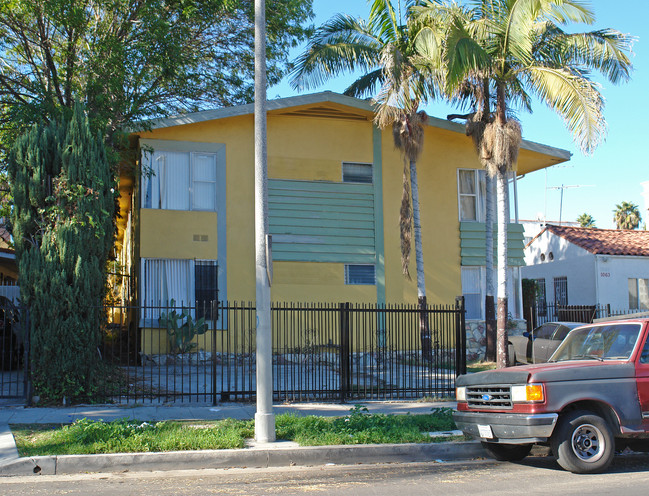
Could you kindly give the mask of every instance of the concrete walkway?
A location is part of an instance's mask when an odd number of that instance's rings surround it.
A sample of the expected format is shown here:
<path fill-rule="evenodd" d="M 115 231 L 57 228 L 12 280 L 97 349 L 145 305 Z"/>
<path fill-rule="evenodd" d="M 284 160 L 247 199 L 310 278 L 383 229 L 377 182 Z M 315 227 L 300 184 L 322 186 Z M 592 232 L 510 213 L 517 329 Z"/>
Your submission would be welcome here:
<path fill-rule="evenodd" d="M 156 470 L 246 467 L 269 467 L 274 466 L 393 462 L 470 459 L 485 456 L 479 442 L 424 444 L 299 447 L 296 443 L 279 442 L 263 445 L 252 443 L 247 449 L 96 455 L 71 455 L 19 458 L 9 424 L 50 423 L 70 423 L 77 419 L 85 418 L 108 421 L 123 418 L 146 421 L 173 420 L 215 420 L 227 418 L 254 419 L 256 406 L 248 404 L 228 403 L 215 406 L 202 405 L 100 406 L 93 405 L 57 408 L 0 407 L 0 476 L 18 475 L 63 474 L 89 472 L 142 471 Z M 436 408 L 455 408 L 455 402 L 388 402 L 369 401 L 360 403 L 371 413 L 400 414 L 425 414 Z M 302 403 L 274 405 L 275 414 L 290 412 L 299 415 L 340 416 L 348 414 L 353 404 Z"/>

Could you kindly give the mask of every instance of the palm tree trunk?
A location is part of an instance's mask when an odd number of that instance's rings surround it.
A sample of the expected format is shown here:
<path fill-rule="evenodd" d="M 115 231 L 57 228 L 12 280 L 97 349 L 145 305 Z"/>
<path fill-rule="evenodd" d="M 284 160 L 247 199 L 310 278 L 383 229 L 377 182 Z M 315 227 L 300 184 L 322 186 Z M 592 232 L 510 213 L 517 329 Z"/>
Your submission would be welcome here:
<path fill-rule="evenodd" d="M 496 358 L 496 318 L 494 302 L 494 275 L 493 252 L 493 233 L 494 211 L 493 179 L 487 172 L 486 177 L 485 196 L 486 204 L 485 227 L 486 259 L 485 268 L 486 276 L 485 307 L 486 349 L 485 360 L 494 362 Z"/>
<path fill-rule="evenodd" d="M 508 339 L 506 326 L 508 310 L 507 291 L 506 287 L 508 258 L 507 249 L 507 231 L 508 221 L 507 216 L 508 188 L 506 172 L 499 167 L 496 176 L 497 183 L 498 223 L 498 232 L 497 261 L 498 274 L 497 305 L 497 341 L 496 345 L 497 357 L 497 368 L 503 368 L 508 366 Z"/>
<path fill-rule="evenodd" d="M 416 161 L 410 159 L 410 169 L 411 189 L 413 212 L 413 224 L 414 230 L 418 297 L 419 319 L 419 324 L 423 359 L 428 361 L 432 360 L 432 345 L 429 325 L 428 320 L 426 294 L 421 231 L 420 208 L 418 194 L 418 186 L 416 165 Z"/>

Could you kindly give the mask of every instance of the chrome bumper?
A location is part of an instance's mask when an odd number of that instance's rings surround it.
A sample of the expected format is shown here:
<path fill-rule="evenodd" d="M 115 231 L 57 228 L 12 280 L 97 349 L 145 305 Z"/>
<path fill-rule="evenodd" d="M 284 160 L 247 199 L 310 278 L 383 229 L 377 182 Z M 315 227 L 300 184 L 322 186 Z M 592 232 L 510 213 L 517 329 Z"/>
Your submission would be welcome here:
<path fill-rule="evenodd" d="M 511 414 L 464 411 L 454 411 L 453 418 L 458 428 L 466 434 L 479 438 L 483 441 L 515 444 L 520 443 L 544 442 L 551 436 L 558 418 L 558 413 L 542 414 Z M 491 436 L 487 435 L 491 431 Z"/>

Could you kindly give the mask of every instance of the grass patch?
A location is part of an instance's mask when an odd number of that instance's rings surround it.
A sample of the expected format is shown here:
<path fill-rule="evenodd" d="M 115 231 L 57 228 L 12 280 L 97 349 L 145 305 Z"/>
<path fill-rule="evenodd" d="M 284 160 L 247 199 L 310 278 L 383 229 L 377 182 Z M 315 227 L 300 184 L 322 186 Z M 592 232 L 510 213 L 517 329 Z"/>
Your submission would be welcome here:
<path fill-rule="evenodd" d="M 230 419 L 218 421 L 195 423 L 170 421 L 149 423 L 130 420 L 107 422 L 82 419 L 68 425 L 42 424 L 16 424 L 11 426 L 20 456 L 176 451 L 181 450 L 226 449 L 244 448 L 246 439 L 254 437 L 254 422 Z M 288 413 L 276 416 L 276 427 L 277 439 L 294 441 L 303 446 L 354 444 L 382 444 L 439 442 L 448 438 L 432 439 L 427 432 L 455 430 L 450 408 L 433 409 L 432 414 L 414 415 L 399 415 L 369 414 L 365 407 L 356 405 L 346 417 L 296 416 Z"/>
<path fill-rule="evenodd" d="M 496 362 L 477 362 L 467 366 L 467 373 L 481 372 L 487 370 L 492 370 L 496 368 Z"/>

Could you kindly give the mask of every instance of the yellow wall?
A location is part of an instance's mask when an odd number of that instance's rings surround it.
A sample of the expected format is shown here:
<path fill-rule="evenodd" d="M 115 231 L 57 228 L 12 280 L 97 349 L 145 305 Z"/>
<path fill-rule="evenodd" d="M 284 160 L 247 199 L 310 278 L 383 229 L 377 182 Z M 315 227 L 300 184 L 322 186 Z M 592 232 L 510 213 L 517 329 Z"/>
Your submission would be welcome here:
<path fill-rule="evenodd" d="M 429 304 L 452 304 L 455 297 L 461 294 L 459 229 L 457 195 L 457 168 L 480 168 L 470 139 L 463 134 L 429 126 L 425 132 L 425 146 L 417 164 L 427 291 Z M 153 130 L 140 136 L 152 139 L 225 143 L 227 185 L 227 298 L 231 301 L 253 301 L 255 296 L 254 215 L 254 154 L 253 115 L 247 115 Z M 371 120 L 351 120 L 285 115 L 275 111 L 268 114 L 268 158 L 270 178 L 334 181 L 341 181 L 341 165 L 343 161 L 373 163 L 373 126 Z M 143 211 L 141 225 L 141 256 L 184 258 L 216 258 L 216 216 L 209 220 L 197 212 Z M 415 303 L 417 299 L 415 256 L 413 243 L 410 267 L 411 281 L 406 280 L 401 272 L 398 218 L 402 191 L 403 158 L 394 147 L 391 130 L 386 128 L 381 135 L 385 262 L 386 303 Z M 274 264 L 273 301 L 329 302 L 336 301 L 376 302 L 378 289 L 374 286 L 345 286 L 343 264 L 284 262 L 278 261 Z M 541 153 L 522 150 L 521 155 L 523 173 L 555 160 Z M 209 233 L 209 244 L 194 243 L 191 236 L 199 231 Z"/>
<path fill-rule="evenodd" d="M 217 214 L 213 212 L 179 211 L 171 210 L 141 209 L 140 246 L 140 257 L 147 258 L 196 259 L 212 260 L 217 258 Z M 198 235 L 198 240 L 194 239 Z"/>

